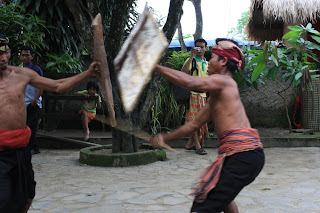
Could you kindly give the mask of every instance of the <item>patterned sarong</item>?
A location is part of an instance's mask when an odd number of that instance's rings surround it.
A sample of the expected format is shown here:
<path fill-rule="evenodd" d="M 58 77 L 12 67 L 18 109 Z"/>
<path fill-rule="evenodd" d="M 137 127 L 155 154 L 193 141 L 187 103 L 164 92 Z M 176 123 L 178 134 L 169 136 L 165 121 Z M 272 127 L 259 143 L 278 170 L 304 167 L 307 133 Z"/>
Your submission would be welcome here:
<path fill-rule="evenodd" d="M 190 194 L 195 195 L 195 202 L 203 202 L 206 198 L 209 192 L 215 187 L 218 182 L 225 157 L 241 152 L 253 150 L 257 148 L 263 148 L 257 129 L 247 128 L 236 128 L 225 131 L 219 139 L 219 144 L 218 155 L 217 157 L 208 168 L 203 171 L 200 176 L 200 183 L 193 187 L 194 191 Z"/>
<path fill-rule="evenodd" d="M 186 111 L 186 117 L 185 119 L 186 123 L 192 121 L 196 118 L 197 113 L 204 107 L 207 101 L 206 98 L 201 96 L 202 95 L 194 94 L 190 94 L 190 103 L 189 110 Z M 201 126 L 198 132 L 199 138 L 199 142 L 201 146 L 203 146 L 205 137 L 206 139 L 209 136 L 208 127 L 206 123 L 205 125 Z"/>
<path fill-rule="evenodd" d="M 10 130 L 6 130 L 0 129 L 0 151 L 2 151 L 6 149 L 14 149 L 23 148 L 27 146 L 29 142 L 29 139 L 31 135 L 31 131 L 29 127 L 28 126 L 24 129 Z"/>
<path fill-rule="evenodd" d="M 89 124 L 96 116 L 97 115 L 93 112 L 88 112 L 87 110 L 87 114 L 88 122 Z M 78 112 L 81 117 L 82 115 L 82 113 L 80 109 L 79 112 Z"/>

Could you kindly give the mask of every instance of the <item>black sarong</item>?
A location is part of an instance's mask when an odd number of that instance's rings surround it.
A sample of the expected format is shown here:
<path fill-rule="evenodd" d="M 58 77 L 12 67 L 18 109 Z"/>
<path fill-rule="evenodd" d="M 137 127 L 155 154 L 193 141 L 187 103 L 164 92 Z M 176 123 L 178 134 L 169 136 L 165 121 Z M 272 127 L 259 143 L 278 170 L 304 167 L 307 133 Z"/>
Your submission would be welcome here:
<path fill-rule="evenodd" d="M 16 149 L 0 151 L 0 213 L 13 213 L 25 211 L 26 206 L 29 199 L 33 199 L 35 195 L 35 187 L 36 183 L 34 180 L 34 172 L 32 168 L 31 159 L 31 151 L 27 148 L 23 148 L 19 149 Z"/>

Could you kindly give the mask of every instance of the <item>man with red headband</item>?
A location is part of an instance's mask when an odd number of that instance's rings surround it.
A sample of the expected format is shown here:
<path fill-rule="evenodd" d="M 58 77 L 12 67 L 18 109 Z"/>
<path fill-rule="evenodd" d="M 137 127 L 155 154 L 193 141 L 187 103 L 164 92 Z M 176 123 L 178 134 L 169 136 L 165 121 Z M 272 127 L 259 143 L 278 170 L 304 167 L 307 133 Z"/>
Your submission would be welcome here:
<path fill-rule="evenodd" d="M 95 76 L 95 72 L 99 71 L 99 65 L 96 61 L 91 64 L 88 70 L 69 78 L 54 80 L 42 77 L 32 70 L 22 67 L 9 66 L 8 62 L 10 58 L 10 50 L 8 46 L 9 40 L 5 36 L 0 33 L 0 104 L 1 108 L 0 113 L 0 213 L 8 213 L 27 212 L 35 195 L 35 187 L 34 174 L 31 162 L 31 151 L 27 147 L 31 133 L 30 129 L 26 124 L 25 90 L 28 84 L 29 84 L 39 89 L 57 92 L 62 92 L 66 91 L 82 81 L 92 76 Z"/>
<path fill-rule="evenodd" d="M 252 182 L 258 175 L 262 169 L 264 164 L 264 156 L 263 147 L 257 130 L 252 128 L 247 116 L 243 105 L 241 101 L 237 83 L 232 79 L 232 74 L 240 68 L 244 69 L 245 59 L 242 51 L 234 41 L 226 39 L 216 39 L 216 45 L 212 49 L 212 57 L 209 62 L 208 69 L 209 77 L 205 78 L 195 77 L 161 66 L 157 65 L 155 70 L 166 77 L 172 82 L 180 86 L 199 91 L 210 91 L 210 96 L 206 105 L 197 115 L 196 119 L 188 123 L 176 130 L 168 133 L 157 134 L 149 140 L 154 144 L 160 145 L 177 138 L 188 136 L 209 120 L 214 120 L 215 130 L 219 141 L 218 156 L 207 169 L 203 171 L 200 177 L 199 183 L 193 187 L 194 191 L 192 193 L 195 197 L 191 211 L 199 213 L 238 212 L 238 208 L 234 201 L 235 198 L 244 187 Z"/>

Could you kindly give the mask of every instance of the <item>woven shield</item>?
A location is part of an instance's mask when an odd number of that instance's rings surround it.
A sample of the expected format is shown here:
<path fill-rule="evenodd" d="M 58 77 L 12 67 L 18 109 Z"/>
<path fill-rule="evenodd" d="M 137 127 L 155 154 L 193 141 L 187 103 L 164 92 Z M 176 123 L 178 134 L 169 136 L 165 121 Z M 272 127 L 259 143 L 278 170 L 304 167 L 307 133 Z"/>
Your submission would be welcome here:
<path fill-rule="evenodd" d="M 119 53 L 115 59 L 114 64 L 117 71 L 119 71 L 118 76 L 118 81 L 120 88 L 121 97 L 125 111 L 128 113 L 132 112 L 144 88 L 151 79 L 152 72 L 155 66 L 159 61 L 164 51 L 166 50 L 168 43 L 163 33 L 159 28 L 157 23 L 153 17 L 147 6 L 146 6 L 137 23 L 123 45 Z"/>

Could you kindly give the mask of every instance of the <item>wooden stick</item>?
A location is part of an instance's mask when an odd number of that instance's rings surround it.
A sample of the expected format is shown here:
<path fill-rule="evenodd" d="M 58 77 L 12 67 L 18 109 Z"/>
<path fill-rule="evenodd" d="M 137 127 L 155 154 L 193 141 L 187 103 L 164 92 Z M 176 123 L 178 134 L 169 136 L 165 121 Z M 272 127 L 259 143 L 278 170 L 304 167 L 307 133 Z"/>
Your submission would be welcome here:
<path fill-rule="evenodd" d="M 40 136 L 53 139 L 62 141 L 67 142 L 69 142 L 79 144 L 91 146 L 101 146 L 101 144 L 99 144 L 88 142 L 83 141 L 74 139 L 67 138 L 54 136 L 41 133 L 37 133 L 38 136 Z"/>
<path fill-rule="evenodd" d="M 111 126 L 114 127 L 117 125 L 116 122 L 115 115 L 113 98 L 112 91 L 112 85 L 111 83 L 106 54 L 103 37 L 102 28 L 101 16 L 99 12 L 96 16 L 92 21 L 94 37 L 94 60 L 99 61 L 100 63 L 101 71 L 97 74 L 97 78 L 99 83 L 102 90 L 103 97 L 107 105 L 108 110 L 111 121 Z"/>
<path fill-rule="evenodd" d="M 149 143 L 150 141 L 151 135 L 148 133 L 142 130 L 141 129 L 139 126 L 133 124 L 133 123 L 123 120 L 117 119 L 117 126 L 114 128 L 116 128 L 127 133 L 132 135 Z M 95 120 L 97 120 L 108 125 L 112 124 L 111 123 L 110 118 L 107 117 L 103 115 L 96 115 Z M 159 144 L 159 146 L 173 152 L 179 153 L 174 149 L 172 148 L 168 145 L 163 142 L 160 146 Z"/>

